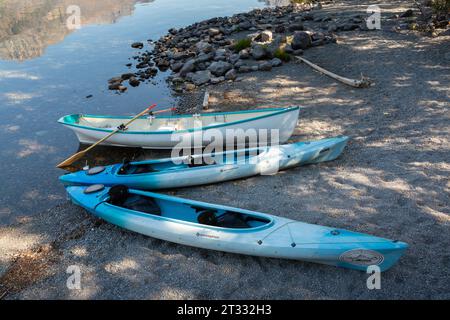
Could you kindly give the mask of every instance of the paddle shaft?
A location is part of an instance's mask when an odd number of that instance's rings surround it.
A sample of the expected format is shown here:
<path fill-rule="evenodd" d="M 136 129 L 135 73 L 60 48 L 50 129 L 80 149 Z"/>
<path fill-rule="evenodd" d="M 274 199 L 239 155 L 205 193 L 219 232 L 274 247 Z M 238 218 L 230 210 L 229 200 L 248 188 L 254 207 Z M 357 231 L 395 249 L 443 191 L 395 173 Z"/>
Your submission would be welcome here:
<path fill-rule="evenodd" d="M 59 168 L 61 168 L 69 166 L 76 161 L 89 151 L 96 147 L 98 145 L 105 141 L 118 132 L 122 130 L 118 128 L 112 132 L 92 145 L 85 149 L 73 155 L 56 166 Z M 148 112 L 156 106 L 156 104 L 154 104 L 143 111 L 131 119 L 126 123 L 122 126 L 125 128 L 137 119 L 142 116 Z"/>

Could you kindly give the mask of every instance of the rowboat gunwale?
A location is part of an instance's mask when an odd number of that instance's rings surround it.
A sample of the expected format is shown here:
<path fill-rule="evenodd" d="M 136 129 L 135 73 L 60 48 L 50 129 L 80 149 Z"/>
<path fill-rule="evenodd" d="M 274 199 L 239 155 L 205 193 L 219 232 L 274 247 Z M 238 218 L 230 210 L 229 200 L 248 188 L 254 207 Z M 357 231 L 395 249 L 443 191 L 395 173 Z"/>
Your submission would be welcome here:
<path fill-rule="evenodd" d="M 301 106 L 290 106 L 283 108 L 272 108 L 247 110 L 227 112 L 209 113 L 200 113 L 199 116 L 211 116 L 235 114 L 240 114 L 264 112 L 273 112 L 268 114 L 241 120 L 205 126 L 203 127 L 178 130 L 145 131 L 120 131 L 119 134 L 140 134 L 144 135 L 159 134 L 180 134 L 201 131 L 205 131 L 211 129 L 219 128 L 255 121 L 274 116 L 294 111 L 299 110 Z M 70 114 L 60 118 L 57 122 L 66 126 L 100 132 L 110 133 L 115 130 L 114 128 L 108 129 L 91 127 L 67 122 L 64 120 L 69 117 L 89 117 L 94 118 L 117 119 L 130 119 L 130 116 L 118 116 L 79 114 Z M 185 115 L 163 116 L 157 116 L 156 118 L 162 119 L 171 118 L 191 118 L 195 116 L 192 114 L 187 114 Z M 145 116 L 140 118 L 145 120 Z"/>

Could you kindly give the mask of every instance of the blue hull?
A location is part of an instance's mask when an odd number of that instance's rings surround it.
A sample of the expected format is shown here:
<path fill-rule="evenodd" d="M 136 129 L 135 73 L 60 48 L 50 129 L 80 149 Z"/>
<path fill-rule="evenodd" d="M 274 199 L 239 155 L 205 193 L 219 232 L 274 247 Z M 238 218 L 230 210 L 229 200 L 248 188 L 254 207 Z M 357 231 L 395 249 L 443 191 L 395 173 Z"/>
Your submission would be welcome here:
<path fill-rule="evenodd" d="M 365 271 L 370 266 L 378 266 L 381 271 L 385 271 L 394 265 L 409 246 L 405 243 L 349 231 L 304 223 L 285 218 L 248 210 L 184 199 L 176 197 L 137 190 L 128 190 L 120 204 L 115 203 L 109 194 L 110 188 L 100 186 L 99 190 L 86 194 L 87 186 L 69 186 L 65 188 L 72 201 L 97 216 L 117 226 L 152 237 L 180 244 L 213 250 L 256 256 L 301 260 Z M 210 216 L 212 223 L 205 224 L 203 218 L 205 212 Z M 235 221 L 241 221 L 238 226 Z"/>
<path fill-rule="evenodd" d="M 100 184 L 111 186 L 120 184 L 137 189 L 151 190 L 183 187 L 215 183 L 259 175 L 275 174 L 279 171 L 297 166 L 335 160 L 343 151 L 349 138 L 344 136 L 308 142 L 301 142 L 273 147 L 267 147 L 242 150 L 204 155 L 194 159 L 194 165 L 186 164 L 186 158 L 163 159 L 129 163 L 126 167 L 122 164 L 111 165 L 101 169 L 94 173 L 90 171 L 81 171 L 60 176 L 60 181 L 65 185 L 81 185 Z M 195 165 L 196 161 L 200 165 Z"/>

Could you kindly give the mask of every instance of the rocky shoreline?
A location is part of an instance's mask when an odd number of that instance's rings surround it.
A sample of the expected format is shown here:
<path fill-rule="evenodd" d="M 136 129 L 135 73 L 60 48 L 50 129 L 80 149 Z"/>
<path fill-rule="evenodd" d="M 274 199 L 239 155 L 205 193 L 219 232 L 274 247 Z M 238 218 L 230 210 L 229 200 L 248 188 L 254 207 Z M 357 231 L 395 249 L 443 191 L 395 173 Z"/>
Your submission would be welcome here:
<path fill-rule="evenodd" d="M 133 57 L 136 71 L 122 74 L 109 80 L 109 89 L 123 92 L 127 90 L 126 81 L 132 88 L 156 76 L 159 71 L 164 72 L 171 70 L 172 74 L 167 79 L 171 89 L 177 94 L 193 91 L 199 87 L 227 82 L 240 81 L 245 73 L 260 71 L 269 71 L 291 61 L 293 56 L 302 55 L 306 49 L 336 42 L 336 33 L 346 31 L 369 31 L 366 20 L 370 15 L 360 13 L 345 17 L 327 14 L 322 12 L 321 2 L 313 4 L 293 4 L 285 6 L 256 9 L 249 12 L 236 14 L 230 17 L 218 17 L 196 23 L 181 29 L 172 28 L 157 41 L 148 40 L 149 50 L 140 51 Z M 442 35 L 448 33 L 448 14 L 436 13 L 425 0 L 417 9 L 409 9 L 401 14 L 390 15 L 384 19 L 394 23 L 392 31 L 412 30 L 427 31 L 433 36 L 438 35 L 437 28 Z M 142 42 L 136 42 L 131 45 L 135 49 L 142 50 L 147 46 Z M 134 63 L 127 63 L 127 67 L 131 68 Z"/>

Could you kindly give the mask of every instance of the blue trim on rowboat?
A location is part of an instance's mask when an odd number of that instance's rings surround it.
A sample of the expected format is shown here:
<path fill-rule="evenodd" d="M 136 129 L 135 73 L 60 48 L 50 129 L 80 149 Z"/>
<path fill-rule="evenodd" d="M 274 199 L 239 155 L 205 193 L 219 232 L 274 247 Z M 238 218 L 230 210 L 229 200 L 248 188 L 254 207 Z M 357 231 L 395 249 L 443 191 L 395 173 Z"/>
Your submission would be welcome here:
<path fill-rule="evenodd" d="M 284 108 L 275 108 L 252 110 L 239 111 L 235 112 L 211 113 L 204 113 L 199 115 L 204 116 L 212 116 L 234 114 L 239 114 L 259 112 L 265 112 L 278 111 L 270 114 L 237 121 L 209 126 L 198 128 L 194 128 L 181 130 L 155 131 L 120 131 L 119 134 L 167 134 L 192 132 L 208 130 L 208 129 L 224 127 L 261 119 L 293 111 L 301 109 L 299 106 Z M 91 115 L 81 115 L 73 114 L 61 117 L 57 122 L 65 125 L 94 131 L 98 131 L 110 133 L 116 129 L 108 129 L 96 128 L 65 122 L 65 118 L 72 117 L 80 117 L 80 116 L 97 118 L 116 119 L 131 119 L 132 117 L 107 116 Z M 193 117 L 193 115 L 179 115 L 175 116 L 162 116 L 157 118 L 184 118 Z M 145 116 L 140 118 L 145 119 Z"/>

